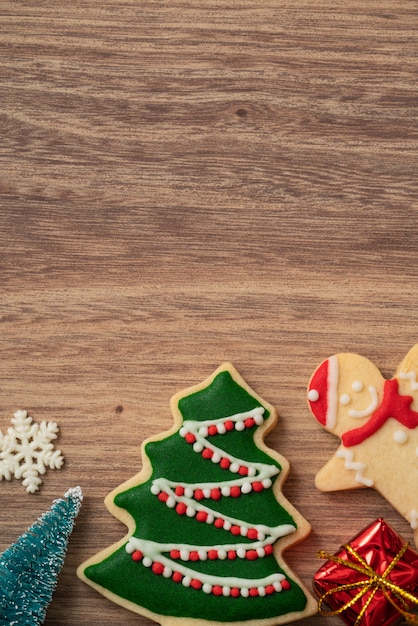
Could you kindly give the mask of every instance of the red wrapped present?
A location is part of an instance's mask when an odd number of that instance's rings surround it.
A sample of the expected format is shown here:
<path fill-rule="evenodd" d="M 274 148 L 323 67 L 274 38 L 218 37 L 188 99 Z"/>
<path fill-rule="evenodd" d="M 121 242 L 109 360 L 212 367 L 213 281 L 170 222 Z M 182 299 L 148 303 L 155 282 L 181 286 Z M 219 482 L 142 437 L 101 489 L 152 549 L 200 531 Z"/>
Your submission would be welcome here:
<path fill-rule="evenodd" d="M 371 524 L 333 555 L 322 552 L 317 556 L 327 559 L 323 566 L 315 573 L 313 583 L 314 589 L 319 598 L 319 610 L 322 615 L 338 615 L 348 626 L 390 626 L 404 619 L 411 624 L 418 624 L 418 553 L 409 546 L 383 519 L 379 518 Z"/>

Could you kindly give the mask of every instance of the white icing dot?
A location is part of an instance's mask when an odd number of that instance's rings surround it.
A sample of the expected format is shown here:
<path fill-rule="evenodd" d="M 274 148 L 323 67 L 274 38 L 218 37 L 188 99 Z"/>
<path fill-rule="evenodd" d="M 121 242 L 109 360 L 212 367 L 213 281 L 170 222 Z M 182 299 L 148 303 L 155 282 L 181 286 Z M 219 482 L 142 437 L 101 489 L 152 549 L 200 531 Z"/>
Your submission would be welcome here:
<path fill-rule="evenodd" d="M 186 487 L 184 493 L 185 497 L 190 498 L 192 498 L 194 494 L 194 489 L 190 487 Z"/>
<path fill-rule="evenodd" d="M 259 596 L 263 597 L 267 594 L 266 593 L 265 587 L 260 586 L 259 588 L 258 586 L 258 592 Z"/>
<path fill-rule="evenodd" d="M 150 567 L 152 565 L 152 561 L 149 557 L 145 556 L 142 561 L 142 564 L 146 567 Z"/>
<path fill-rule="evenodd" d="M 265 552 L 264 548 L 260 547 L 256 549 L 258 556 L 261 558 L 265 556 Z"/>
<path fill-rule="evenodd" d="M 241 431 L 245 430 L 245 425 L 243 421 L 240 420 L 235 423 L 235 428 L 237 431 Z"/>
<path fill-rule="evenodd" d="M 191 518 L 195 516 L 196 514 L 196 509 L 193 507 L 192 506 L 188 506 L 186 510 L 186 516 Z"/>
<path fill-rule="evenodd" d="M 256 470 L 257 469 L 253 467 L 249 467 L 248 470 L 248 476 L 253 477 L 251 476 L 255 476 L 257 472 Z"/>
<path fill-rule="evenodd" d="M 340 402 L 342 405 L 346 405 L 350 403 L 351 399 L 350 395 L 348 394 L 342 394 L 340 397 Z"/>
<path fill-rule="evenodd" d="M 204 550 L 199 550 L 198 552 L 199 558 L 202 562 L 203 561 L 207 560 L 207 552 Z"/>
<path fill-rule="evenodd" d="M 225 434 L 226 432 L 226 428 L 224 424 L 221 423 L 217 425 L 217 429 L 219 434 Z"/>
<path fill-rule="evenodd" d="M 237 551 L 237 556 L 242 559 L 245 558 L 246 554 L 246 550 L 243 548 L 238 548 Z"/>
<path fill-rule="evenodd" d="M 165 566 L 163 572 L 163 577 L 166 578 L 171 578 L 172 574 L 173 574 L 173 570 L 167 566 Z"/>
<path fill-rule="evenodd" d="M 208 436 L 208 428 L 205 426 L 203 426 L 199 428 L 199 435 L 200 435 L 205 438 Z"/>
<path fill-rule="evenodd" d="M 135 547 L 131 544 L 128 542 L 125 547 L 126 551 L 128 554 L 132 554 L 135 550 Z"/>
<path fill-rule="evenodd" d="M 248 529 L 244 526 L 241 526 L 240 531 L 240 535 L 244 537 L 246 537 L 248 533 Z"/>
<path fill-rule="evenodd" d="M 188 561 L 189 559 L 189 551 L 185 550 L 181 550 L 180 553 L 180 558 L 184 561 Z"/>
<path fill-rule="evenodd" d="M 227 596 L 226 597 L 230 596 L 231 588 L 227 586 L 223 586 L 222 590 L 223 596 Z"/>
<path fill-rule="evenodd" d="M 211 585 L 208 583 L 204 583 L 202 587 L 203 592 L 207 594 L 210 594 L 212 591 L 212 585 Z"/>
<path fill-rule="evenodd" d="M 262 481 L 263 488 L 264 487 L 266 489 L 270 488 L 272 484 L 272 482 L 270 478 L 267 478 Z"/>
<path fill-rule="evenodd" d="M 199 453 L 203 451 L 204 446 L 199 442 L 195 442 L 193 445 L 193 448 L 194 452 Z"/>
<path fill-rule="evenodd" d="M 211 493 L 211 489 L 209 488 L 205 488 L 204 487 L 203 492 L 205 498 L 210 498 Z"/>
<path fill-rule="evenodd" d="M 206 520 L 206 523 L 209 524 L 213 524 L 214 520 L 214 516 L 212 514 L 208 514 L 208 516 Z"/>
<path fill-rule="evenodd" d="M 276 591 L 278 592 L 282 591 L 282 587 L 280 582 L 277 581 L 273 583 L 273 585 Z"/>
<path fill-rule="evenodd" d="M 241 596 L 247 598 L 249 596 L 249 592 L 248 588 L 242 588 L 241 591 Z"/>
<path fill-rule="evenodd" d="M 318 390 L 314 389 L 310 389 L 308 393 L 308 397 L 309 401 L 314 402 L 318 401 L 320 396 Z"/>
<path fill-rule="evenodd" d="M 230 530 L 232 525 L 230 521 L 229 520 L 225 520 L 224 523 L 223 528 L 227 531 L 229 531 Z"/>
<path fill-rule="evenodd" d="M 158 485 L 154 483 L 154 485 L 153 483 L 150 490 L 153 495 L 157 495 L 159 494 L 161 490 L 159 486 Z"/>
<path fill-rule="evenodd" d="M 184 576 L 184 577 L 181 582 L 182 582 L 183 586 L 188 587 L 190 586 L 191 582 L 191 577 L 189 576 Z"/>
<path fill-rule="evenodd" d="M 176 505 L 176 501 L 174 497 L 170 496 L 167 500 L 166 502 L 166 506 L 169 508 L 174 508 Z"/>
<path fill-rule="evenodd" d="M 221 560 L 225 560 L 227 557 L 227 552 L 225 550 L 221 549 L 219 550 L 218 551 L 218 558 Z"/>
<path fill-rule="evenodd" d="M 357 380 L 352 383 L 352 387 L 353 391 L 359 392 L 362 391 L 363 387 L 363 383 L 362 382 Z"/>
<path fill-rule="evenodd" d="M 186 428 L 185 427 L 181 427 L 180 431 L 179 432 L 180 436 L 184 438 L 185 436 L 188 432 Z"/>
<path fill-rule="evenodd" d="M 211 458 L 211 461 L 216 464 L 218 464 L 219 463 L 221 459 L 221 455 L 218 452 L 214 452 Z"/>
<path fill-rule="evenodd" d="M 245 482 L 241 487 L 241 491 L 243 494 L 247 494 L 251 492 L 252 490 L 252 486 L 250 482 Z"/>
<path fill-rule="evenodd" d="M 231 464 L 229 469 L 230 469 L 231 472 L 236 473 L 239 471 L 239 467 L 240 467 L 238 463 L 235 462 Z"/>
<path fill-rule="evenodd" d="M 264 421 L 264 419 L 263 414 L 259 413 L 257 413 L 254 417 L 254 418 L 256 425 L 261 425 Z"/>
<path fill-rule="evenodd" d="M 399 444 L 405 444 L 408 439 L 408 433 L 403 430 L 399 429 L 394 432 L 393 437 L 395 442 Z"/>
<path fill-rule="evenodd" d="M 225 486 L 221 487 L 221 492 L 223 496 L 228 497 L 230 496 L 230 487 L 228 486 Z"/>

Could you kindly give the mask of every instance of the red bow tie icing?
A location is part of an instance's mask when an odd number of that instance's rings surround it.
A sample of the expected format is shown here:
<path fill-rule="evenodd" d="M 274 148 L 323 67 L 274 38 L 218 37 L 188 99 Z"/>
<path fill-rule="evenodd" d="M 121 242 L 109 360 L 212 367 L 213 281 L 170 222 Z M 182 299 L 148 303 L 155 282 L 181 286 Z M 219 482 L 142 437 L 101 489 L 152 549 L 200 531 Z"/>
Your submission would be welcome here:
<path fill-rule="evenodd" d="M 325 360 L 315 371 L 308 386 L 308 403 L 311 411 L 322 427 L 341 438 L 341 445 L 331 459 L 316 476 L 316 486 L 324 491 L 364 487 L 374 487 L 408 520 L 415 533 L 415 540 L 418 545 L 418 409 L 418 343 L 410 351 L 400 365 L 394 377 L 386 381 L 375 365 L 366 358 L 352 353 L 343 353 L 334 355 Z"/>

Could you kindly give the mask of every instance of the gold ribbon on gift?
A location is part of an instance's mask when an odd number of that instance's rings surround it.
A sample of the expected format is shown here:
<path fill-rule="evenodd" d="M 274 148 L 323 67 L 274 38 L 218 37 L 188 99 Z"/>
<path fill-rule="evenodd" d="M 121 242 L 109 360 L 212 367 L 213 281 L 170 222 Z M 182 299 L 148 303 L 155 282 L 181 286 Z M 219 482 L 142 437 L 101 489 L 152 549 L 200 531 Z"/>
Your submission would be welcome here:
<path fill-rule="evenodd" d="M 337 556 L 329 554 L 323 551 L 318 552 L 317 557 L 329 560 L 363 574 L 367 578 L 356 582 L 343 584 L 327 591 L 319 599 L 319 612 L 324 616 L 339 615 L 354 605 L 362 597 L 370 592 L 368 597 L 357 617 L 354 626 L 360 626 L 363 617 L 366 613 L 376 593 L 380 589 L 386 598 L 405 619 L 408 624 L 418 626 L 418 614 L 411 613 L 411 604 L 418 606 L 418 598 L 387 579 L 390 573 L 401 559 L 410 545 L 406 542 L 382 574 L 376 573 L 360 555 L 348 544 L 342 546 L 348 553 L 358 561 L 358 563 L 343 559 Z M 338 609 L 334 611 L 327 611 L 322 607 L 328 597 L 334 594 L 353 589 L 360 589 L 351 599 Z"/>

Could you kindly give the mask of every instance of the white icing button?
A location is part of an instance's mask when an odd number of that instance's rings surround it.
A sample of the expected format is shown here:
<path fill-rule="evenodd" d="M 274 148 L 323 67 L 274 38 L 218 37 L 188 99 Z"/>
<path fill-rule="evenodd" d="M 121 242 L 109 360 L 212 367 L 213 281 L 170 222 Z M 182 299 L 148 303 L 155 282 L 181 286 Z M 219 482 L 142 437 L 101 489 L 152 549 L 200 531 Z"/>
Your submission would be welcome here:
<path fill-rule="evenodd" d="M 351 399 L 350 395 L 348 394 L 342 394 L 340 398 L 340 402 L 342 405 L 346 405 L 350 403 Z"/>
<path fill-rule="evenodd" d="M 362 391 L 363 387 L 363 383 L 360 381 L 354 381 L 352 384 L 352 389 L 357 392 L 358 392 Z"/>
<path fill-rule="evenodd" d="M 405 444 L 408 439 L 408 434 L 406 431 L 399 429 L 394 432 L 393 437 L 395 442 L 399 444 Z"/>
<path fill-rule="evenodd" d="M 319 397 L 319 392 L 315 389 L 311 389 L 308 393 L 308 400 L 312 402 L 314 402 L 318 401 Z"/>

